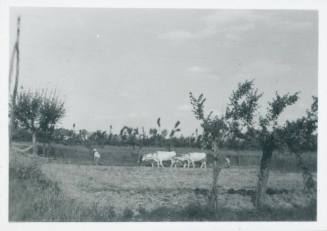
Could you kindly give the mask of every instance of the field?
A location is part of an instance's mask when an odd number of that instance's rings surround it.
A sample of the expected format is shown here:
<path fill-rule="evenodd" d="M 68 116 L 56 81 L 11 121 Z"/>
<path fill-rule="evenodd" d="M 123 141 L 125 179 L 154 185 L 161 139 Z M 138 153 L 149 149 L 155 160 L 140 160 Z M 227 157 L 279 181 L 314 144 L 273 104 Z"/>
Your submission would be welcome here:
<path fill-rule="evenodd" d="M 102 147 L 96 147 L 101 154 L 101 165 L 110 166 L 139 166 L 138 160 L 139 154 L 151 153 L 160 150 L 167 150 L 167 147 L 144 147 L 139 151 L 128 146 L 106 146 Z M 78 145 L 71 146 L 67 145 L 55 144 L 53 154 L 48 156 L 55 163 L 71 164 L 88 165 L 93 164 L 93 156 L 84 146 Z M 261 154 L 260 150 L 222 150 L 222 153 L 227 157 L 229 157 L 233 166 L 258 166 L 260 162 Z M 275 170 L 289 172 L 298 172 L 299 170 L 294 154 L 286 152 L 275 151 L 273 157 L 271 169 Z M 307 167 L 312 171 L 316 171 L 316 152 L 305 152 L 303 157 Z M 199 149 L 182 147 L 173 149 L 177 154 L 181 154 L 191 152 L 203 152 Z M 208 162 L 210 168 L 211 160 L 209 155 Z M 19 143 L 23 146 L 27 143 Z"/>
<path fill-rule="evenodd" d="M 24 166 L 29 163 L 39 171 L 36 178 L 41 176 L 41 183 L 47 182 L 45 188 L 51 187 L 44 196 L 43 200 L 50 201 L 52 205 L 58 203 L 44 220 L 81 220 L 85 221 L 126 220 L 144 221 L 151 220 L 211 220 L 212 216 L 208 212 L 208 199 L 211 182 L 212 169 L 154 168 L 138 165 L 133 149 L 124 147 L 114 147 L 99 149 L 103 157 L 102 166 L 93 166 L 91 159 L 84 147 L 57 146 L 57 153 L 63 152 L 55 158 L 36 157 L 32 158 L 16 154 L 15 161 Z M 240 161 L 241 166 L 234 165 L 228 169 L 223 169 L 218 179 L 219 191 L 219 206 L 223 214 L 215 220 L 315 220 L 315 213 L 311 199 L 303 191 L 302 174 L 294 169 L 274 168 L 270 175 L 267 194 L 266 210 L 258 212 L 253 206 L 251 201 L 257 180 L 258 166 L 249 161 L 245 163 Z M 15 217 L 15 208 L 29 207 L 25 205 L 15 206 L 19 197 L 15 189 L 26 183 L 26 179 L 35 178 L 29 170 L 21 171 L 30 167 L 19 167 L 20 171 L 13 170 L 11 176 L 11 195 L 12 220 L 36 220 L 32 217 L 28 218 Z M 255 152 L 247 151 L 247 155 L 259 158 Z M 36 199 L 34 206 L 40 206 L 40 199 Z M 229 151 L 228 155 L 234 157 L 236 152 Z M 121 154 L 112 154 L 119 149 Z M 52 195 L 54 191 L 59 191 L 58 195 Z M 62 208 L 63 203 L 71 206 Z M 19 190 L 27 190 L 30 186 L 26 187 Z M 69 154 L 67 150 L 76 150 Z M 66 211 L 60 213 L 57 209 Z M 20 176 L 18 180 L 13 176 Z M 143 151 L 147 152 L 152 151 L 148 149 Z M 176 152 L 187 151 L 183 149 Z M 55 199 L 60 195 L 61 199 Z M 20 177 L 30 175 L 30 177 Z"/>
<path fill-rule="evenodd" d="M 150 211 L 160 207 L 167 207 L 175 210 L 193 203 L 197 203 L 204 206 L 207 201 L 208 194 L 211 183 L 211 169 L 186 169 L 138 167 L 100 167 L 73 165 L 47 164 L 42 166 L 42 170 L 47 177 L 57 182 L 67 196 L 84 202 L 89 204 L 98 203 L 102 206 L 107 207 L 113 207 L 116 213 L 123 213 L 124 209 L 129 208 L 136 214 L 140 207 Z M 222 171 L 219 181 L 221 195 L 220 200 L 221 207 L 235 210 L 252 209 L 251 196 L 255 187 L 257 172 L 256 168 L 231 168 Z M 276 208 L 282 208 L 303 207 L 307 206 L 309 202 L 303 194 L 296 192 L 301 191 L 302 185 L 302 176 L 297 173 L 290 173 L 286 174 L 275 172 L 271 174 L 269 185 L 271 194 L 268 202 L 269 206 Z"/>

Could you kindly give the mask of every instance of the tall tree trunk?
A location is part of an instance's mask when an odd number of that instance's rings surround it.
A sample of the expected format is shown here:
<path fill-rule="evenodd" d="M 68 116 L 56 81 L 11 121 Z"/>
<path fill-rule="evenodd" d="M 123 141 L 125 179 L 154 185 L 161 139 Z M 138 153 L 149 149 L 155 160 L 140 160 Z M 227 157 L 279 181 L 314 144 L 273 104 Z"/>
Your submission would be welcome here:
<path fill-rule="evenodd" d="M 53 149 L 51 140 L 49 140 L 47 141 L 47 145 L 46 149 L 47 155 L 51 156 L 52 157 L 56 156 L 55 155 L 55 151 Z"/>
<path fill-rule="evenodd" d="M 262 158 L 261 159 L 260 170 L 257 184 L 255 198 L 254 202 L 254 206 L 258 208 L 262 207 L 266 195 L 266 191 L 269 175 L 272 157 L 272 155 L 273 149 L 269 147 L 265 147 L 263 150 Z"/>
<path fill-rule="evenodd" d="M 46 155 L 46 144 L 45 141 L 42 145 L 42 155 Z"/>
<path fill-rule="evenodd" d="M 142 156 L 141 152 L 143 145 L 139 145 L 137 151 L 137 161 L 139 166 L 141 164 L 141 160 Z"/>
<path fill-rule="evenodd" d="M 9 98 L 11 101 L 10 121 L 9 128 L 9 147 L 11 147 L 12 138 L 13 134 L 15 118 L 14 110 L 15 108 L 16 98 L 16 94 L 11 96 L 11 99 L 10 96 L 10 92 L 12 77 L 13 70 L 15 57 L 17 46 L 17 40 L 13 48 L 10 60 L 9 80 Z M 18 84 L 15 83 L 14 87 L 18 88 Z M 17 90 L 15 90 L 13 91 L 17 93 Z"/>
<path fill-rule="evenodd" d="M 221 170 L 221 169 L 218 164 L 218 159 L 217 157 L 213 157 L 215 158 L 213 162 L 213 179 L 211 193 L 211 203 L 213 206 L 215 212 L 217 215 L 218 209 L 218 177 Z"/>
<path fill-rule="evenodd" d="M 16 98 L 18 89 L 19 75 L 19 71 L 20 55 L 19 46 L 20 26 L 20 17 L 18 17 L 17 20 L 17 36 L 15 44 L 13 49 L 12 56 L 10 61 L 9 80 L 10 85 L 11 85 L 12 71 L 13 73 L 14 57 L 16 53 L 16 66 L 15 83 L 12 97 L 10 118 L 9 133 L 9 144 L 11 148 L 11 146 L 13 133 L 15 120 L 15 115 L 14 111 L 16 106 Z"/>
<path fill-rule="evenodd" d="M 33 151 L 33 155 L 37 155 L 37 150 L 36 135 L 36 131 L 32 131 L 32 139 Z"/>
<path fill-rule="evenodd" d="M 218 178 L 220 173 L 222 169 L 220 161 L 221 160 L 221 156 L 219 152 L 218 144 L 214 142 L 213 147 L 214 151 L 213 158 L 214 158 L 213 163 L 213 170 L 212 187 L 210 195 L 210 203 L 213 207 L 215 214 L 217 214 L 219 206 L 218 205 Z"/>
<path fill-rule="evenodd" d="M 313 176 L 307 166 L 306 166 L 301 153 L 295 153 L 296 158 L 298 163 L 297 163 L 299 168 L 302 170 L 303 181 L 304 185 L 304 190 L 307 192 L 311 193 L 316 192 L 316 183 L 313 177 Z"/>

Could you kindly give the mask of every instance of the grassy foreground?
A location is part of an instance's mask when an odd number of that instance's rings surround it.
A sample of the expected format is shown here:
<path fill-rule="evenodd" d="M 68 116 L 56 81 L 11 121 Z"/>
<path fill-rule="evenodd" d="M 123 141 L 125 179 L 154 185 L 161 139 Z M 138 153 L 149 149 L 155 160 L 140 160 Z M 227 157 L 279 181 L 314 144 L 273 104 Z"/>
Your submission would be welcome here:
<path fill-rule="evenodd" d="M 17 154 L 12 154 L 10 162 L 9 206 L 9 220 L 12 221 L 107 221 L 210 221 L 293 221 L 297 220 L 306 221 L 316 219 L 316 206 L 315 202 L 306 208 L 290 209 L 265 209 L 248 211 L 244 210 L 238 212 L 226 209 L 221 209 L 216 215 L 206 206 L 195 204 L 190 204 L 183 209 L 178 211 L 163 207 L 160 207 L 150 211 L 140 208 L 138 214 L 134 214 L 132 210 L 126 208 L 122 215 L 116 215 L 112 207 L 102 207 L 96 203 L 86 206 L 80 202 L 66 197 L 57 184 L 48 179 L 40 170 L 40 166 L 48 160 L 44 159 L 27 157 Z"/>
<path fill-rule="evenodd" d="M 114 215 L 110 209 L 99 208 L 96 204 L 90 207 L 86 207 L 70 199 L 67 199 L 59 188 L 57 184 L 51 181 L 44 176 L 40 169 L 40 161 L 34 158 L 26 157 L 14 154 L 10 161 L 9 200 L 9 221 L 113 221 Z"/>

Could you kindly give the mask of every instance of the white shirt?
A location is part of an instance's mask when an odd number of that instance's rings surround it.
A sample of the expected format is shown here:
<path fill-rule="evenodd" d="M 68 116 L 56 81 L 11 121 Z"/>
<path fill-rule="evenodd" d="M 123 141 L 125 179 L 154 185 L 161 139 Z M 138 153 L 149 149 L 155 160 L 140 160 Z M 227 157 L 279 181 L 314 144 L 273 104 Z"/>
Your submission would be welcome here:
<path fill-rule="evenodd" d="M 100 158 L 101 157 L 99 152 L 95 151 L 94 154 L 94 158 Z"/>

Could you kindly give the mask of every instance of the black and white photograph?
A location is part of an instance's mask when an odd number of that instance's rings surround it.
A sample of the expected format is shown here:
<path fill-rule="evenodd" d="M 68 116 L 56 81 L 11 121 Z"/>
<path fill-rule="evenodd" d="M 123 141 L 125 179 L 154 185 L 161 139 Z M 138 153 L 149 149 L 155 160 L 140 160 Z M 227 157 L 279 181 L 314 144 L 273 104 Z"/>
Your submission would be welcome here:
<path fill-rule="evenodd" d="M 319 36 L 319 11 L 314 9 L 263 9 L 141 8 L 39 7 L 18 6 L 9 8 L 8 95 L 8 218 L 9 222 L 211 222 L 277 222 L 316 222 L 319 200 L 317 187 L 321 180 L 318 176 L 318 101 L 320 106 L 318 91 Z"/>

